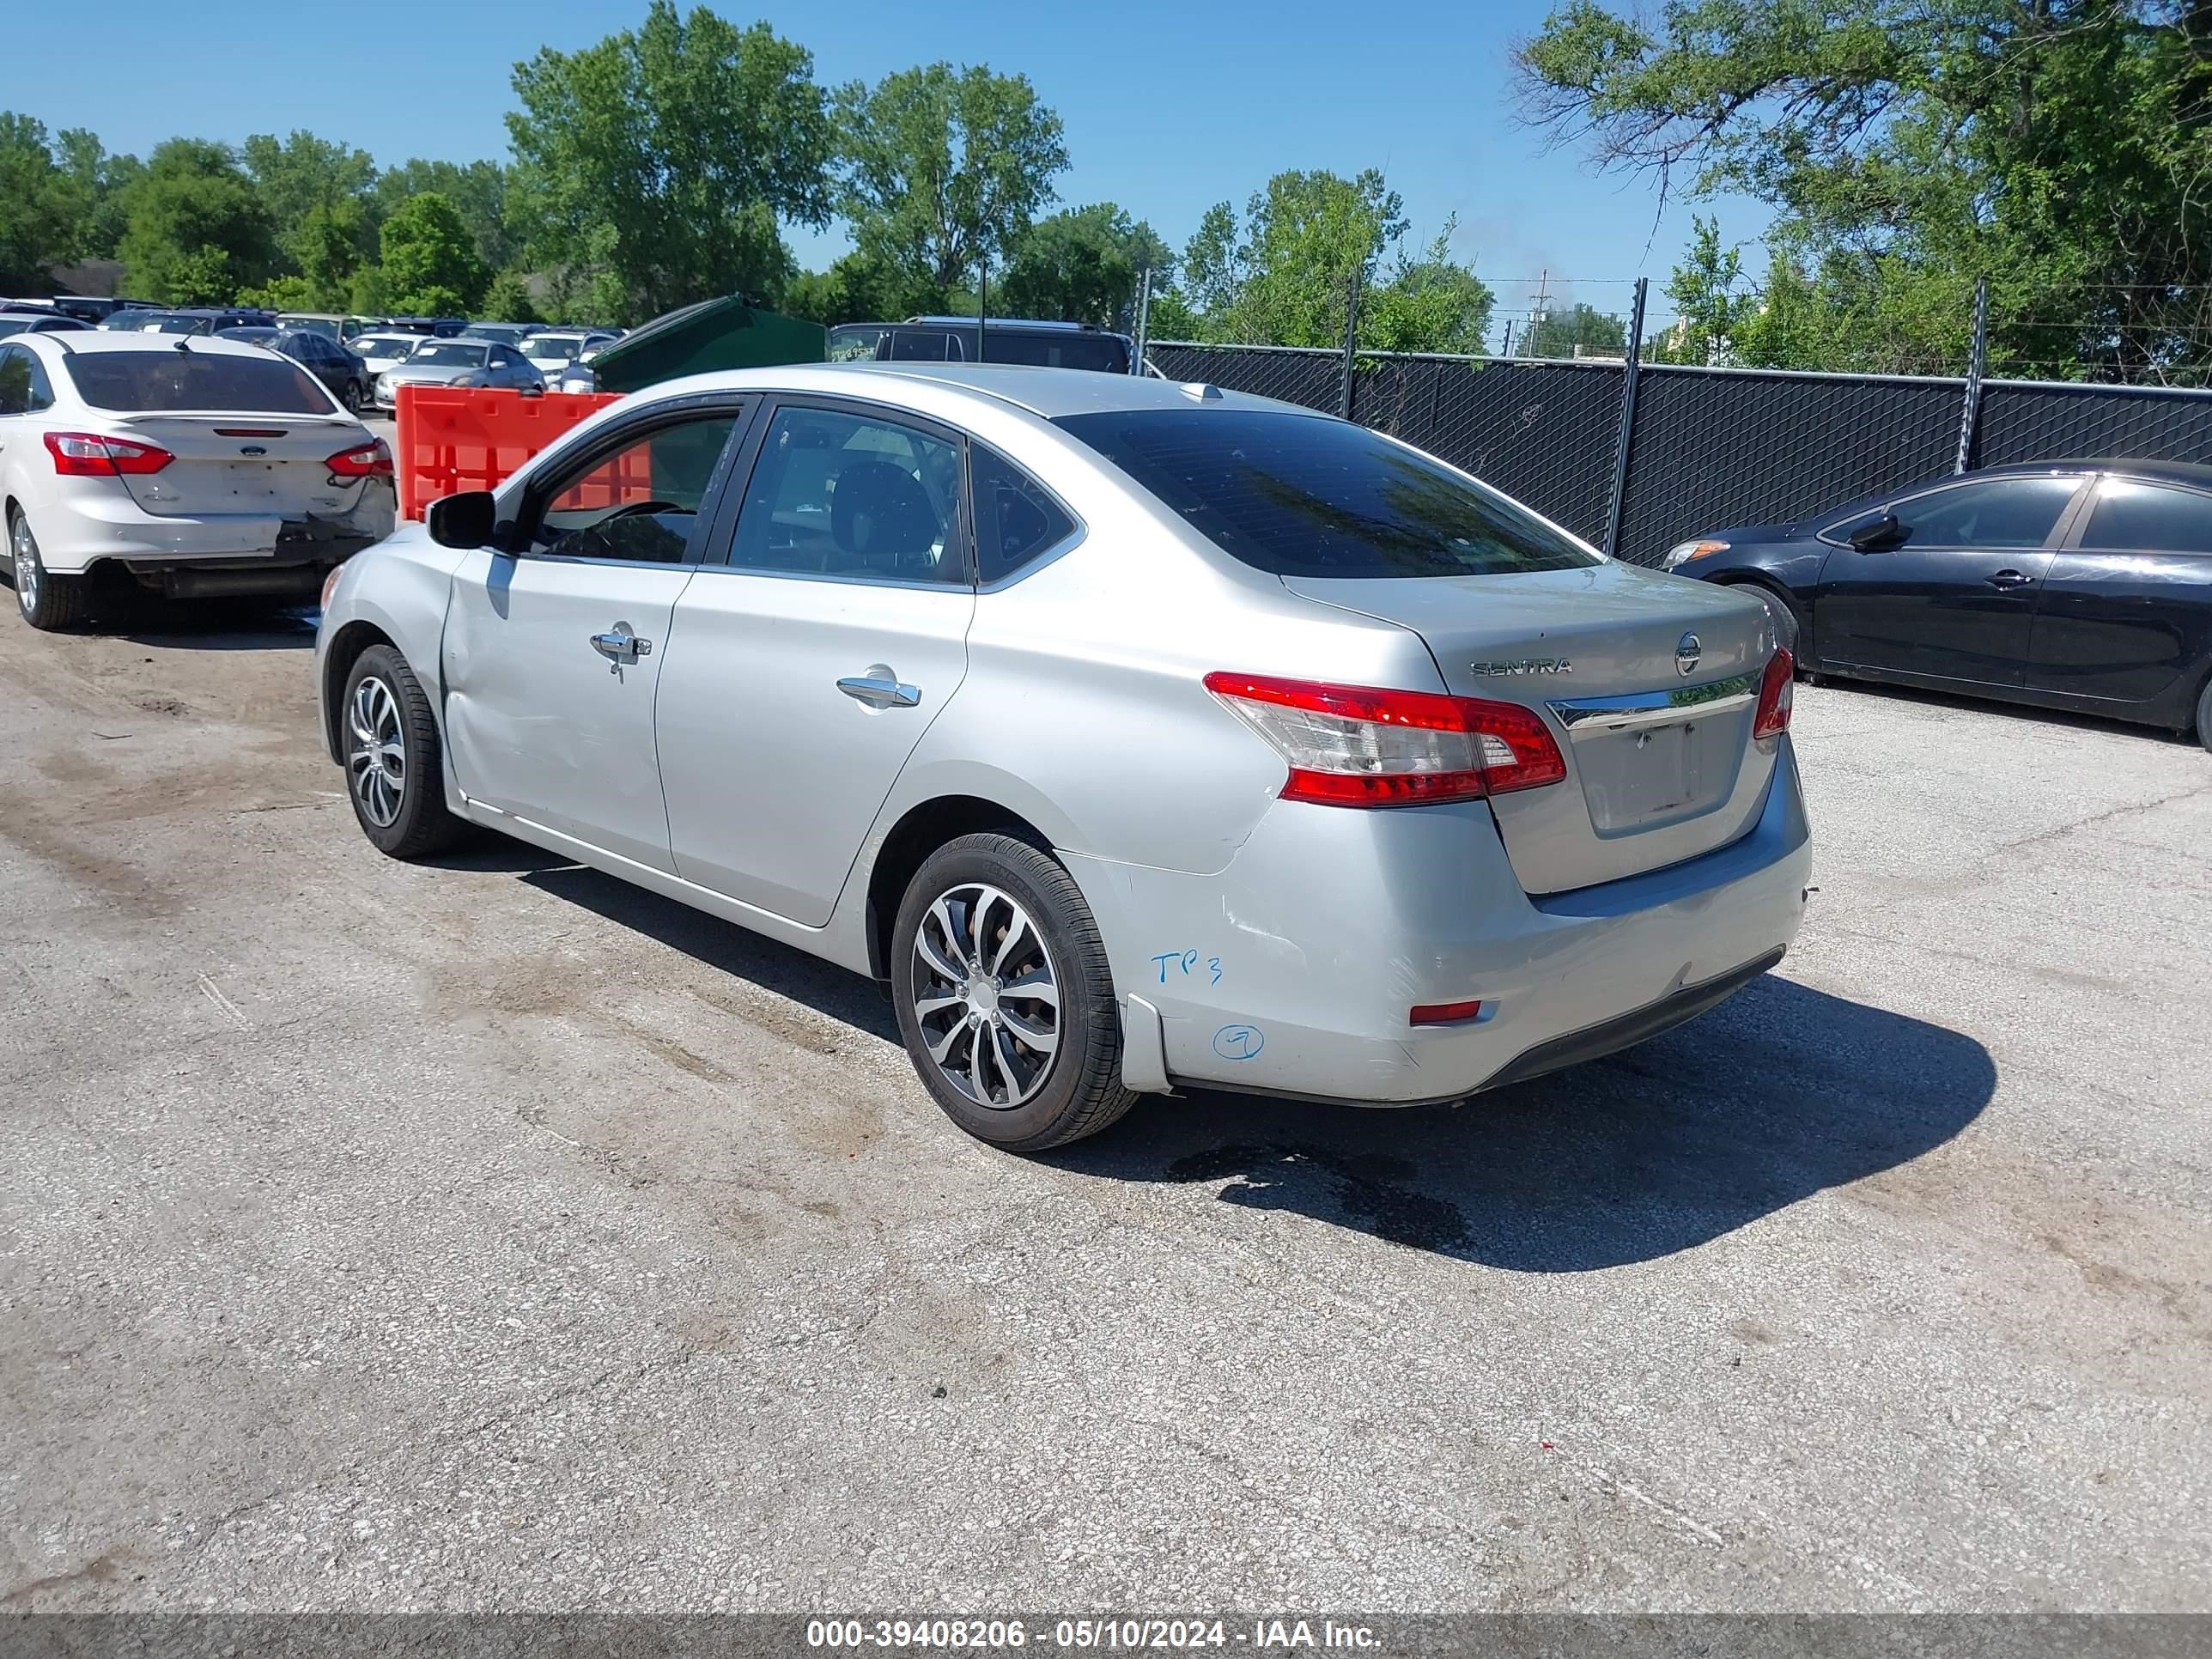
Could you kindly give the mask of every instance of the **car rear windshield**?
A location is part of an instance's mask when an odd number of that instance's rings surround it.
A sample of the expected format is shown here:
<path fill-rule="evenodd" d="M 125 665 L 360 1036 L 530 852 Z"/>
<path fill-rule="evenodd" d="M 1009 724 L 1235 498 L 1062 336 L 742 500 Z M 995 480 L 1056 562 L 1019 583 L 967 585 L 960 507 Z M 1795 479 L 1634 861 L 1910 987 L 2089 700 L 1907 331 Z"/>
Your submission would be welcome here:
<path fill-rule="evenodd" d="M 314 380 L 295 364 L 278 358 L 167 349 L 143 351 L 76 352 L 64 360 L 66 369 L 85 401 L 96 408 L 130 412 L 191 410 L 293 415 L 330 415 L 335 411 L 331 398 Z"/>
<path fill-rule="evenodd" d="M 1427 459 L 1357 425 L 1318 416 L 1247 410 L 1164 409 L 1063 416 L 1055 423 L 1101 453 L 1218 545 L 1245 564 L 1278 575 L 1314 578 L 1404 578 L 1498 574 L 1578 568 L 1600 562 L 1599 556 L 1509 501 Z"/>
<path fill-rule="evenodd" d="M 573 361 L 582 349 L 585 337 L 575 335 L 541 335 L 530 337 L 523 343 L 523 350 L 531 357 L 550 360 Z"/>

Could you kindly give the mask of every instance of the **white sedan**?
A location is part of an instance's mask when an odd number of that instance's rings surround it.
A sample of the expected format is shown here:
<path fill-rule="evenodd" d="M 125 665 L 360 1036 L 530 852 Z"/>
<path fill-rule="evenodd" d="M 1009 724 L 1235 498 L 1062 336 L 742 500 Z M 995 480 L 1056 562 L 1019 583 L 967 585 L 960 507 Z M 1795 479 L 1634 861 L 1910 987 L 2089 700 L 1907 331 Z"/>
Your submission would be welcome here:
<path fill-rule="evenodd" d="M 0 340 L 0 501 L 4 503 L 9 570 L 21 616 L 35 629 L 64 628 L 85 616 L 96 576 L 106 568 L 171 599 L 220 594 L 314 594 L 329 569 L 392 531 L 395 512 L 391 453 L 299 365 L 254 346 L 202 337 L 95 332 L 19 335 Z"/>

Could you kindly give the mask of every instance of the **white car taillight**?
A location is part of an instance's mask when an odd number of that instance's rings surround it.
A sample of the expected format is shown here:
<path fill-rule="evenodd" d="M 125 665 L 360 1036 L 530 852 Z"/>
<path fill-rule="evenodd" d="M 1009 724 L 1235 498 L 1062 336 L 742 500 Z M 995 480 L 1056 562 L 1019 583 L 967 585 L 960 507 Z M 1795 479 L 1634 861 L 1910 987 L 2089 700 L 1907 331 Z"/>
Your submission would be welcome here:
<path fill-rule="evenodd" d="M 1563 755 L 1542 716 L 1521 705 L 1450 696 L 1218 672 L 1206 676 L 1204 684 L 1234 714 L 1284 757 L 1291 769 L 1280 798 L 1338 806 L 1384 806 L 1473 799 L 1559 782 L 1567 775 Z"/>
<path fill-rule="evenodd" d="M 70 432 L 47 431 L 41 435 L 59 477 L 106 477 L 153 474 L 167 467 L 176 459 L 172 453 L 158 446 L 118 438 Z"/>
<path fill-rule="evenodd" d="M 346 481 L 371 477 L 392 478 L 394 471 L 391 452 L 380 438 L 368 444 L 328 457 L 325 464 L 332 478 Z"/>

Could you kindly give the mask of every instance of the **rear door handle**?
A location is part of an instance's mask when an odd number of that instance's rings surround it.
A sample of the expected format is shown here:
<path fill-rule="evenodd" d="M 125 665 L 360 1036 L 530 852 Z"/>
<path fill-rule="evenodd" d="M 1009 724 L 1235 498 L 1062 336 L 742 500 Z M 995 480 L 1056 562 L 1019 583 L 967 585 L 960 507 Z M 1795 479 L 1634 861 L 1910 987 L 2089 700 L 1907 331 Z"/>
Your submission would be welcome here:
<path fill-rule="evenodd" d="M 836 682 L 837 689 L 849 696 L 879 708 L 894 707 L 908 708 L 918 705 L 922 693 L 917 686 L 900 682 L 887 674 L 842 678 Z"/>
<path fill-rule="evenodd" d="M 1999 589 L 2013 589 L 2032 585 L 2035 578 L 2016 569 L 2003 569 L 1985 578 L 1985 584 Z"/>

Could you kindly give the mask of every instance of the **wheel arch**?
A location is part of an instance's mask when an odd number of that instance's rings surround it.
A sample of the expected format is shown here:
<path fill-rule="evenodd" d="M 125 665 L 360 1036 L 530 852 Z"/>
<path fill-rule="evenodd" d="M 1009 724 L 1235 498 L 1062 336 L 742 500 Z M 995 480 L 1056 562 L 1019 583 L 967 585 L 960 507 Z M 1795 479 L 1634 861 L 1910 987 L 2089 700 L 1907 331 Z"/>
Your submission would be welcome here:
<path fill-rule="evenodd" d="M 379 644 L 399 649 L 396 641 L 374 623 L 357 618 L 344 623 L 333 636 L 324 655 L 321 709 L 326 751 L 333 763 L 345 763 L 339 730 L 346 683 L 361 655 Z"/>
<path fill-rule="evenodd" d="M 1801 666 L 1805 664 L 1815 642 L 1812 615 L 1808 605 L 1802 602 L 1784 581 L 1766 573 L 1754 570 L 1717 572 L 1711 580 L 1717 585 L 1732 587 L 1753 586 L 1771 593 L 1789 609 L 1796 623 L 1798 647 L 1796 654 Z"/>
<path fill-rule="evenodd" d="M 1050 854 L 1051 840 L 1024 815 L 997 801 L 971 793 L 936 795 L 906 808 L 883 837 L 869 868 L 863 917 L 869 973 L 879 981 L 888 979 L 890 969 L 890 933 L 905 890 L 916 872 L 934 851 L 961 836 L 989 832 L 1009 834 L 1026 841 Z"/>

